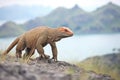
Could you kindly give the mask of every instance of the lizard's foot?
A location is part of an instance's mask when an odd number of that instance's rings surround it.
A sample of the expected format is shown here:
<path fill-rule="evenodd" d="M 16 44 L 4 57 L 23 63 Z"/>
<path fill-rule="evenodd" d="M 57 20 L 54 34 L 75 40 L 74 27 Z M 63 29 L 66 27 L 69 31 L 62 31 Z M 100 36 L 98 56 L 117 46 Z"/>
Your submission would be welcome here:
<path fill-rule="evenodd" d="M 37 60 L 46 59 L 50 59 L 50 56 L 48 55 L 43 55 L 45 56 L 40 55 L 42 56 L 36 58 Z"/>

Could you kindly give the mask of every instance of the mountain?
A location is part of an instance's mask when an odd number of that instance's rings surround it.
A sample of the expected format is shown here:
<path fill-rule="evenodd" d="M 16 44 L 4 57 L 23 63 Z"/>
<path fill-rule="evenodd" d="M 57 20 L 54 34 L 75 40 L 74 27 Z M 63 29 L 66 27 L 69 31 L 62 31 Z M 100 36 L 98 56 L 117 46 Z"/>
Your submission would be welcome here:
<path fill-rule="evenodd" d="M 25 30 L 22 28 L 20 28 L 22 27 L 13 22 L 9 21 L 10 22 L 7 22 L 1 26 L 0 27 L 0 37 L 9 37 L 16 36 L 22 34 Z"/>
<path fill-rule="evenodd" d="M 48 15 L 43 17 L 39 17 L 33 20 L 31 20 L 25 23 L 24 25 L 26 26 L 27 30 L 31 29 L 32 28 L 34 27 L 32 26 L 45 25 L 53 27 L 62 26 L 67 26 L 71 28 L 75 33 L 76 34 L 85 34 L 102 33 L 113 33 L 113 32 L 115 33 L 120 32 L 120 25 L 119 27 L 120 19 L 120 6 L 118 6 L 112 3 L 109 3 L 105 5 L 104 6 L 99 8 L 95 11 L 91 12 L 86 12 L 80 8 L 78 7 L 80 6 L 75 5 L 74 7 L 70 9 L 65 9 L 67 8 L 60 7 L 54 10 L 49 14 Z"/>
<path fill-rule="evenodd" d="M 119 26 L 120 20 L 120 6 L 118 6 L 112 3 L 109 3 L 109 4 L 102 7 L 93 12 L 92 12 L 94 17 L 98 19 L 95 19 L 98 21 L 94 21 L 93 24 L 96 23 L 97 26 L 98 24 L 100 28 L 103 28 L 106 32 L 110 32 L 112 30 L 114 32 L 120 32 L 120 24 Z"/>
<path fill-rule="evenodd" d="M 89 23 L 92 23 L 90 22 L 94 20 L 93 19 L 91 15 L 80 8 L 78 7 L 80 6 L 76 5 L 73 7 L 74 8 L 68 9 L 61 7 L 57 8 L 51 12 L 51 13 L 46 16 L 42 17 L 39 17 L 33 20 L 31 20 L 25 23 L 24 25 L 27 29 L 28 30 L 35 27 L 35 26 L 44 25 L 54 27 L 63 26 L 67 26 L 71 28 L 76 34 L 80 34 L 81 33 L 79 32 L 83 30 L 80 28 L 85 27 L 83 26 Z"/>
<path fill-rule="evenodd" d="M 29 29 L 33 28 L 34 26 L 45 25 L 53 27 L 62 26 L 62 25 L 65 26 L 75 25 L 72 21 L 72 17 L 76 16 L 80 14 L 84 14 L 87 12 L 85 12 L 76 5 L 72 8 L 71 9 L 67 9 L 62 7 L 57 8 L 51 12 L 51 13 L 46 16 L 43 17 L 39 17 L 33 20 L 31 20 L 25 23 L 26 28 Z"/>
<path fill-rule="evenodd" d="M 120 52 L 118 53 L 114 53 L 101 56 L 97 56 L 89 58 L 83 61 L 78 64 L 79 66 L 86 69 L 87 70 L 95 71 L 96 73 L 103 74 L 107 74 L 114 78 L 116 80 L 120 80 L 120 75 L 119 77 L 120 73 Z"/>
<path fill-rule="evenodd" d="M 54 27 L 63 26 L 67 26 L 72 29 L 74 33 L 78 35 L 81 34 L 93 34 L 114 33 L 119 33 L 120 31 L 120 24 L 119 26 L 120 20 L 120 6 L 116 5 L 112 3 L 109 3 L 105 5 L 92 12 L 86 12 L 83 10 L 77 5 L 76 5 L 72 8 L 68 9 L 63 7 L 59 7 L 55 9 L 47 15 L 42 17 L 37 17 L 28 21 L 23 24 L 21 24 L 21 27 L 26 30 L 29 30 L 37 26 L 44 26 L 42 25 L 47 26 Z"/>
<path fill-rule="evenodd" d="M 0 21 L 5 20 L 13 20 L 11 21 L 16 20 L 25 20 L 23 19 L 27 20 L 32 19 L 38 16 L 43 16 L 47 15 L 51 10 L 52 12 L 52 8 L 48 7 L 40 6 L 27 6 L 14 5 L 12 6 L 1 7 L 0 10 Z"/>

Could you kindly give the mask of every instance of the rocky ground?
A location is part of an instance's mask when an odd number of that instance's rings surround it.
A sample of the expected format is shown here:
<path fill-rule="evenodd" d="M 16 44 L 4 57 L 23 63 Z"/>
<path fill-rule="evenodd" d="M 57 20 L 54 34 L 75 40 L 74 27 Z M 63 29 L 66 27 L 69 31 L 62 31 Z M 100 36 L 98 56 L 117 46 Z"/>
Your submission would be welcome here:
<path fill-rule="evenodd" d="M 113 79 L 109 76 L 104 74 L 96 74 L 95 72 L 91 71 L 86 71 L 83 69 L 78 67 L 78 66 L 62 61 L 55 62 L 51 60 L 47 59 L 48 60 L 43 59 L 39 60 L 40 59 L 33 60 L 35 61 L 31 61 L 27 63 L 26 63 L 22 61 L 15 61 L 17 60 L 13 57 L 9 56 L 8 55 L 6 59 L 3 63 L 3 61 L 0 61 L 1 62 L 0 65 L 0 80 L 115 80 Z"/>

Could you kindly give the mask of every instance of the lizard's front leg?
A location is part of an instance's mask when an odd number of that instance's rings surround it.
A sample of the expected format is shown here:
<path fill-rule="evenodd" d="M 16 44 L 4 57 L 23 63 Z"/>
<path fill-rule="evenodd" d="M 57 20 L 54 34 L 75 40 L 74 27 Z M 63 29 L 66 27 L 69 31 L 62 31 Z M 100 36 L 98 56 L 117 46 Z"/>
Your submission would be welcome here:
<path fill-rule="evenodd" d="M 42 46 L 40 45 L 38 46 L 37 47 L 37 51 L 39 54 L 41 58 L 49 59 L 50 56 L 44 54 L 44 50 Z"/>
<path fill-rule="evenodd" d="M 53 58 L 51 58 L 55 60 L 53 61 L 57 61 L 57 48 L 55 42 L 51 42 L 53 43 L 50 43 L 52 50 Z"/>

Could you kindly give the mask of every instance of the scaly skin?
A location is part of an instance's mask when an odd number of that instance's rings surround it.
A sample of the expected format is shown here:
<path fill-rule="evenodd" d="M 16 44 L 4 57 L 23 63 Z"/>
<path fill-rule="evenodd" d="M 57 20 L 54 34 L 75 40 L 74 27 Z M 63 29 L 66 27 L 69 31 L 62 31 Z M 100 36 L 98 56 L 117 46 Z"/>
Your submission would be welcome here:
<path fill-rule="evenodd" d="M 40 26 L 42 27 L 37 27 L 28 31 L 20 36 L 14 40 L 8 48 L 3 54 L 4 55 L 8 54 L 11 49 L 16 45 L 16 56 L 17 58 L 21 58 L 22 52 L 25 48 L 26 52 L 24 55 L 24 57 L 26 57 L 30 58 L 34 53 L 35 49 L 37 49 L 37 51 L 39 54 L 40 55 L 44 58 L 48 58 L 48 56 L 44 54 L 44 50 L 43 47 L 44 47 L 48 44 L 50 44 L 52 50 L 53 58 L 56 62 L 57 60 L 57 50 L 56 43 L 54 43 L 62 39 L 63 38 L 69 37 L 73 35 L 73 33 L 69 28 L 65 27 L 54 28 L 50 28 L 45 26 Z"/>

